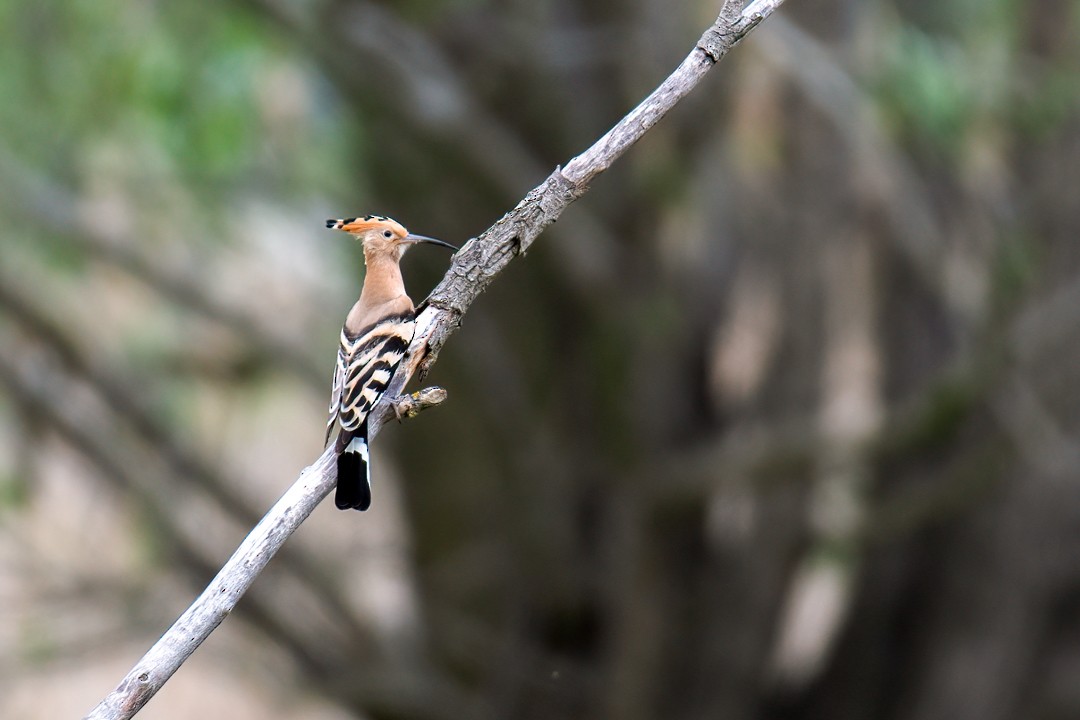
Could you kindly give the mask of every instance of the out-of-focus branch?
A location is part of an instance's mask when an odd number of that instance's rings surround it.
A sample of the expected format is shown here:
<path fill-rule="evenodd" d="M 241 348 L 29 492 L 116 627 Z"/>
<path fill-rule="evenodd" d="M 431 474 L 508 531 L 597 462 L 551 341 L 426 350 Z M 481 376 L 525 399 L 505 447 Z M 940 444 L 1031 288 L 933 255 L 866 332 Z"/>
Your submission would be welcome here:
<path fill-rule="evenodd" d="M 19 283 L 0 271 L 0 311 L 12 318 L 21 328 L 45 344 L 71 372 L 93 387 L 102 400 L 113 412 L 129 421 L 131 428 L 153 447 L 156 451 L 175 471 L 177 476 L 195 483 L 212 495 L 222 508 L 243 522 L 254 522 L 257 517 L 239 496 L 229 490 L 228 484 L 206 463 L 189 450 L 180 446 L 155 414 L 150 411 L 143 399 L 130 391 L 131 383 L 126 384 L 90 359 L 82 349 L 31 300 L 29 294 L 21 291 Z"/>
<path fill-rule="evenodd" d="M 767 61 L 781 69 L 803 93 L 808 101 L 835 125 L 842 136 L 850 141 L 854 150 L 852 154 L 863 186 L 881 209 L 891 229 L 894 244 L 909 260 L 917 272 L 937 293 L 951 313 L 960 314 L 955 297 L 942 273 L 946 232 L 928 197 L 928 192 L 910 162 L 889 138 L 879 114 L 858 83 L 819 41 L 785 17 L 770 25 L 770 33 L 761 39 Z"/>
<path fill-rule="evenodd" d="M 417 329 L 408 354 L 387 391 L 388 400 L 383 400 L 372 414 L 368 434 L 373 437 L 388 418 L 399 416 L 397 401 L 403 387 L 418 369 L 423 374 L 436 360 L 439 350 L 461 321 L 469 306 L 517 254 L 523 254 L 545 228 L 554 222 L 572 202 L 587 192 L 589 182 L 605 170 L 679 102 L 734 45 L 782 4 L 783 0 L 755 0 L 743 9 L 741 0 L 725 0 L 719 16 L 684 61 L 658 88 L 590 148 L 553 173 L 498 222 L 459 251 L 443 281 L 434 289 L 417 321 Z M 87 715 L 88 720 L 110 720 L 133 717 L 220 623 L 280 547 L 331 490 L 336 482 L 335 455 L 330 447 L 301 476 L 264 517 L 197 600 L 131 670 L 112 693 Z"/>
<path fill-rule="evenodd" d="M 211 289 L 194 277 L 155 261 L 148 254 L 137 249 L 137 242 L 83 216 L 77 210 L 80 204 L 75 193 L 23 164 L 10 149 L 0 143 L 0 171 L 12 210 L 26 215 L 42 227 L 66 238 L 95 259 L 121 269 L 177 305 L 228 329 L 257 348 L 261 355 L 271 357 L 313 385 L 324 383 L 325 370 L 315 367 L 311 357 L 302 348 L 276 333 L 250 314 L 215 298 Z"/>

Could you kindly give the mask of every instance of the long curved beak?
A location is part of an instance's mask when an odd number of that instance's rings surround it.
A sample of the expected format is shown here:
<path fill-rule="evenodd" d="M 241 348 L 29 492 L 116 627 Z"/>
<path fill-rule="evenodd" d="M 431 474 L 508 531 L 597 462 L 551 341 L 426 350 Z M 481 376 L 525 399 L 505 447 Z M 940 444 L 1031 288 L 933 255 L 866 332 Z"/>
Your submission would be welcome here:
<path fill-rule="evenodd" d="M 458 249 L 457 247 L 444 241 L 425 236 L 410 233 L 401 241 L 410 244 L 415 244 L 424 243 L 442 246 L 450 249 L 456 252 Z"/>

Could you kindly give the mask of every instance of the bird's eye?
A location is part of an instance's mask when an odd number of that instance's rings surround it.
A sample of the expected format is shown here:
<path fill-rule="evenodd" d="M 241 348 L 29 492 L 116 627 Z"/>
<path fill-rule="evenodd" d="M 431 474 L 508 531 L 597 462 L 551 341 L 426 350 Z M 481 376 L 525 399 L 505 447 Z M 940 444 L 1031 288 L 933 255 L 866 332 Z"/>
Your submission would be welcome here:
<path fill-rule="evenodd" d="M 392 236 L 392 232 L 388 230 L 385 230 L 383 234 L 385 238 L 391 238 Z"/>

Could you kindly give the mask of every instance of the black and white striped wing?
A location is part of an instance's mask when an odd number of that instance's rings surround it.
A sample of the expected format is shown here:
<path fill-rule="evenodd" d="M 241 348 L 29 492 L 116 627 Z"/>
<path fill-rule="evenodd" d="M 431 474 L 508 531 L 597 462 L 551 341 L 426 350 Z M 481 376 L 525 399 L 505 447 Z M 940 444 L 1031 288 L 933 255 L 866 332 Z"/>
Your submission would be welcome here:
<path fill-rule="evenodd" d="M 346 337 L 343 329 L 337 357 L 333 378 L 331 398 L 324 442 L 324 446 L 328 443 L 337 421 L 348 364 L 348 356 L 346 352 Z"/>
<path fill-rule="evenodd" d="M 327 441 L 336 419 L 344 431 L 358 431 L 363 424 L 367 415 L 383 394 L 412 340 L 415 326 L 413 313 L 387 317 L 352 337 L 343 329 L 335 376 L 327 433 Z"/>

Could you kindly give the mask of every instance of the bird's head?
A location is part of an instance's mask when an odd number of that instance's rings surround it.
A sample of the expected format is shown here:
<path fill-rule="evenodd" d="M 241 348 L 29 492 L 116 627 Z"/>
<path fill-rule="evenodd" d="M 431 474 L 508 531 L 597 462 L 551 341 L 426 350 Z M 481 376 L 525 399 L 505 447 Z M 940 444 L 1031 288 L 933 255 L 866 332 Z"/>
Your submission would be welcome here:
<path fill-rule="evenodd" d="M 405 227 L 391 218 L 373 215 L 363 217 L 339 219 L 327 219 L 326 224 L 327 228 L 341 230 L 352 235 L 362 242 L 366 255 L 371 254 L 399 259 L 411 245 L 421 243 L 440 245 L 456 251 L 456 247 L 443 241 L 428 237 L 409 233 Z"/>

